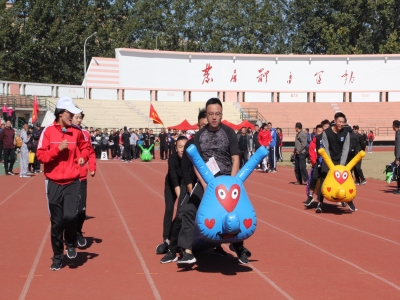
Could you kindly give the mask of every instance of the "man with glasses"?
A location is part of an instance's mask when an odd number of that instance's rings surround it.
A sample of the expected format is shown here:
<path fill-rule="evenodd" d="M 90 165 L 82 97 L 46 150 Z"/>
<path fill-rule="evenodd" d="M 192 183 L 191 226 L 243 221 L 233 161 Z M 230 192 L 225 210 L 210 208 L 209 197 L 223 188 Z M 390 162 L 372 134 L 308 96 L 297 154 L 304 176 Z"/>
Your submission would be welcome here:
<path fill-rule="evenodd" d="M 217 98 L 210 98 L 206 104 L 206 111 L 208 124 L 195 135 L 193 139 L 193 143 L 204 161 L 215 160 L 220 170 L 213 176 L 229 175 L 234 176 L 239 172 L 239 154 L 237 137 L 233 129 L 221 123 L 222 117 L 222 102 Z M 191 195 L 185 207 L 185 212 L 182 219 L 182 228 L 179 235 L 178 244 L 181 248 L 185 250 L 182 257 L 178 260 L 178 264 L 192 264 L 197 261 L 192 252 L 192 246 L 194 237 L 195 221 L 197 211 L 207 185 L 196 169 L 194 168 L 198 181 L 193 188 Z M 235 251 L 240 264 L 248 264 L 247 250 L 243 246 L 243 242 L 232 244 L 231 250 Z"/>

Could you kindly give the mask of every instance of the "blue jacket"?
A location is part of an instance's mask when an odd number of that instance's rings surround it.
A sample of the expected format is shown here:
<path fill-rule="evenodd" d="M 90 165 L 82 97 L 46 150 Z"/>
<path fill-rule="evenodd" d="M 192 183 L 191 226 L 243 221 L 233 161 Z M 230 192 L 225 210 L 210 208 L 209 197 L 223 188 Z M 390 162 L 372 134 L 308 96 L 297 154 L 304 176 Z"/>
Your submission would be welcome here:
<path fill-rule="evenodd" d="M 274 147 L 276 146 L 277 134 L 275 128 L 271 128 L 270 132 L 272 140 L 271 139 L 270 147 Z"/>

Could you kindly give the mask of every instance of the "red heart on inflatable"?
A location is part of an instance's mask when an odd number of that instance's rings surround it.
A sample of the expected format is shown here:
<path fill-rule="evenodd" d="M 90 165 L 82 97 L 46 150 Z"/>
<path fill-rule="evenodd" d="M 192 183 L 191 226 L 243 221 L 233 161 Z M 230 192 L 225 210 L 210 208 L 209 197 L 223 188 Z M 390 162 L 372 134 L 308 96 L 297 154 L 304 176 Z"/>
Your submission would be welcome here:
<path fill-rule="evenodd" d="M 206 219 L 205 218 L 205 222 L 204 222 L 206 227 L 209 229 L 212 229 L 215 224 L 215 219 L 210 219 L 212 220 Z"/>
<path fill-rule="evenodd" d="M 349 189 L 349 193 L 352 194 L 353 193 L 353 189 Z"/>
<path fill-rule="evenodd" d="M 328 192 L 332 191 L 331 190 L 331 187 L 327 187 Z"/>
<path fill-rule="evenodd" d="M 217 199 L 227 212 L 232 212 L 235 208 L 239 200 L 240 196 L 240 189 L 239 185 L 236 184 L 232 185 L 229 191 L 226 188 L 223 184 L 221 184 L 216 187 L 215 191 Z"/>
<path fill-rule="evenodd" d="M 243 223 L 246 228 L 247 229 L 251 227 L 252 223 L 252 219 L 251 218 L 249 219 L 245 219 L 243 222 Z"/>

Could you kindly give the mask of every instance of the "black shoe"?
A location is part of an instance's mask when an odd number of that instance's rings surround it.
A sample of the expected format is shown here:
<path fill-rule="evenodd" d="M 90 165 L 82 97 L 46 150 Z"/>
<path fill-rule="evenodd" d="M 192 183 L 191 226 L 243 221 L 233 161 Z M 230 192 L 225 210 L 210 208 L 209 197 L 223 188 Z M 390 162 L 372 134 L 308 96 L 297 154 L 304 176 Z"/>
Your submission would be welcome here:
<path fill-rule="evenodd" d="M 53 262 L 50 268 L 51 269 L 49 270 L 56 271 L 60 270 L 62 266 L 62 262 Z"/>
<path fill-rule="evenodd" d="M 397 190 L 393 191 L 393 194 L 400 194 L 400 189 L 395 189 Z"/>
<path fill-rule="evenodd" d="M 364 180 L 360 182 L 360 185 L 364 185 L 368 182 L 365 180 Z"/>
<path fill-rule="evenodd" d="M 183 252 L 183 256 L 179 259 L 178 259 L 177 263 L 180 264 L 193 264 L 197 261 L 193 254 L 187 253 L 188 252 Z"/>
<path fill-rule="evenodd" d="M 341 206 L 344 207 L 346 207 L 346 202 L 341 202 Z"/>
<path fill-rule="evenodd" d="M 174 250 L 174 252 L 170 250 L 168 250 L 168 251 L 164 257 L 160 260 L 160 263 L 164 264 L 168 263 L 175 262 L 179 259 L 178 258 L 175 252 Z"/>
<path fill-rule="evenodd" d="M 237 256 L 238 260 L 240 264 L 247 264 L 249 263 L 248 256 L 246 254 L 245 247 L 241 247 L 241 249 L 236 249 L 233 244 L 230 244 L 229 249 L 235 252 Z M 246 250 L 248 251 L 247 248 Z"/>
<path fill-rule="evenodd" d="M 322 204 L 323 203 L 319 202 L 316 209 L 316 213 L 322 213 Z"/>
<path fill-rule="evenodd" d="M 156 248 L 156 254 L 164 254 L 168 252 L 168 248 L 169 244 L 165 241 L 163 243 L 158 245 Z"/>
<path fill-rule="evenodd" d="M 247 248 L 243 246 L 243 248 L 248 258 L 249 258 L 253 255 L 252 254 Z"/>
<path fill-rule="evenodd" d="M 315 199 L 311 196 L 308 196 L 308 197 L 305 203 L 304 202 L 304 206 L 309 207 L 314 200 Z"/>
<path fill-rule="evenodd" d="M 14 175 L 16 174 L 11 171 L 10 171 L 6 174 L 10 175 Z"/>
<path fill-rule="evenodd" d="M 71 259 L 76 258 L 77 254 L 76 248 L 74 247 L 67 247 L 66 251 L 67 253 L 67 257 Z"/>
<path fill-rule="evenodd" d="M 218 255 L 222 257 L 224 257 L 228 256 L 228 253 L 225 251 L 224 250 L 221 246 L 218 246 L 214 248 L 214 252 L 217 256 Z"/>
<path fill-rule="evenodd" d="M 77 236 L 77 243 L 79 247 L 85 247 L 87 244 L 87 240 L 83 237 L 82 233 L 78 233 Z"/>
<path fill-rule="evenodd" d="M 353 212 L 357 211 L 356 207 L 354 206 L 353 201 L 349 201 L 351 202 L 348 202 L 349 209 Z"/>

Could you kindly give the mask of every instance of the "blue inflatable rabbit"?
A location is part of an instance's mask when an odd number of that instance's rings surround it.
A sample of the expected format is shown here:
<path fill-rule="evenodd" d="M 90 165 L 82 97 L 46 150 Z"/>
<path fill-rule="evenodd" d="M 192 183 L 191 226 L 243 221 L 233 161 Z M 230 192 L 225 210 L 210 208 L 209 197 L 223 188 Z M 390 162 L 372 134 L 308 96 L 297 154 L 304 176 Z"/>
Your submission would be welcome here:
<path fill-rule="evenodd" d="M 257 223 L 256 214 L 245 189 L 243 184 L 263 158 L 268 155 L 268 150 L 264 147 L 260 147 L 244 166 L 240 169 L 236 176 L 221 176 L 215 177 L 211 172 L 199 154 L 195 146 L 192 145 L 187 148 L 187 153 L 207 185 L 196 216 L 196 231 L 193 246 L 193 250 L 203 250 L 224 243 L 233 243 L 242 241 L 248 238 L 254 233 Z"/>

